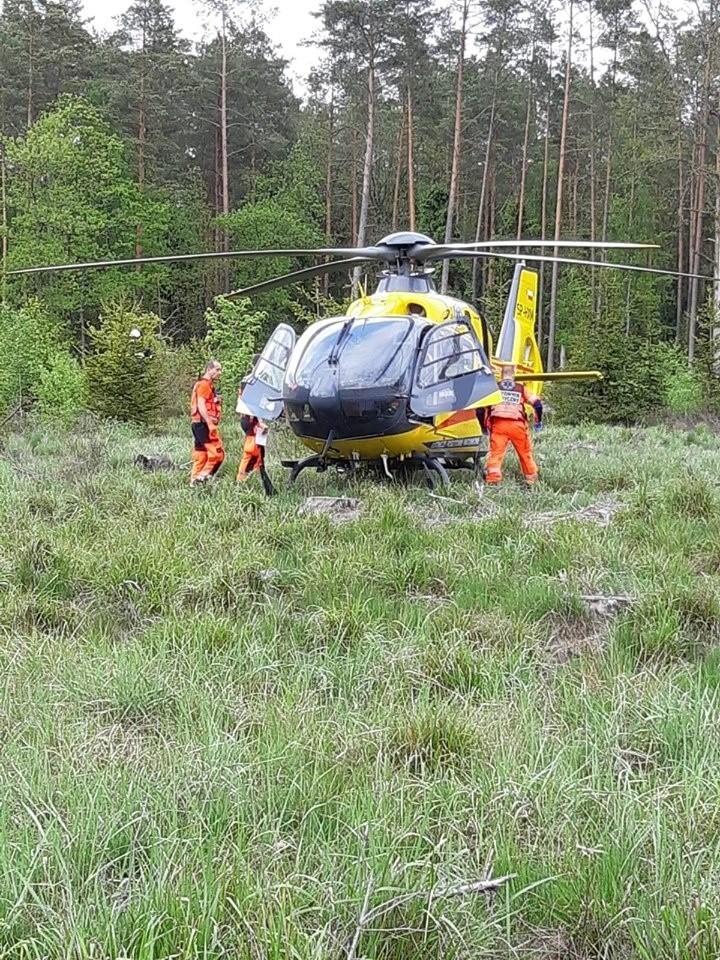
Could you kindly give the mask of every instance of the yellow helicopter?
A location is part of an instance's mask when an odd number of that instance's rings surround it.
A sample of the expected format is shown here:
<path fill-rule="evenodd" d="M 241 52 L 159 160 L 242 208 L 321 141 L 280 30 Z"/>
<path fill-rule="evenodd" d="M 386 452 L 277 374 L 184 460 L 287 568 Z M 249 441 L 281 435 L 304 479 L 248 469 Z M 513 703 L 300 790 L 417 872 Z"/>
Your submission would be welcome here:
<path fill-rule="evenodd" d="M 417 232 L 394 232 L 371 247 L 229 251 L 26 268 L 7 272 L 9 276 L 190 260 L 290 256 L 344 257 L 268 280 L 229 294 L 231 298 L 248 296 L 338 270 L 375 262 L 382 265 L 376 290 L 352 302 L 345 315 L 317 320 L 298 337 L 290 325 L 280 322 L 262 350 L 245 383 L 237 409 L 271 422 L 284 414 L 292 430 L 312 454 L 298 461 L 282 461 L 290 470 L 290 485 L 308 467 L 323 472 L 330 464 L 353 474 L 360 464 L 374 464 L 394 479 L 421 469 L 430 485 L 448 482 L 448 469 L 479 465 L 485 450 L 476 410 L 501 401 L 496 374 L 503 362 L 516 365 L 518 381 L 526 381 L 537 394 L 546 380 L 602 378 L 599 371 L 544 373 L 535 333 L 539 276 L 524 261 L 554 261 L 664 273 L 669 271 L 553 256 L 519 254 L 520 248 L 649 249 L 655 244 L 594 241 L 510 240 L 440 244 Z M 495 349 L 484 319 L 470 304 L 437 292 L 432 278 L 434 261 L 491 256 L 517 261 L 504 318 Z"/>
<path fill-rule="evenodd" d="M 503 362 L 515 365 L 518 379 L 539 394 L 544 380 L 601 379 L 600 371 L 544 373 L 535 333 L 539 274 L 526 266 L 520 255 L 499 254 L 518 260 L 495 351 L 485 320 L 470 304 L 436 292 L 428 263 L 443 258 L 482 255 L 476 248 L 519 246 L 515 240 L 476 244 L 439 245 L 420 233 L 395 233 L 383 238 L 375 248 L 353 249 L 354 259 L 336 262 L 335 268 L 374 259 L 385 262 L 376 291 L 352 302 L 345 315 L 317 320 L 298 337 L 287 323 L 278 324 L 245 382 L 238 410 L 272 422 L 284 413 L 292 430 L 313 453 L 298 461 L 283 460 L 283 465 L 290 468 L 290 486 L 307 467 L 323 472 L 330 464 L 352 474 L 361 463 L 381 464 L 386 476 L 397 477 L 420 468 L 430 485 L 448 482 L 448 469 L 470 466 L 478 468 L 485 449 L 476 409 L 501 402 L 497 375 Z M 323 264 L 232 292 L 231 297 L 249 296 L 330 270 Z M 649 247 L 645 244 L 588 244 L 566 241 L 561 246 Z"/>

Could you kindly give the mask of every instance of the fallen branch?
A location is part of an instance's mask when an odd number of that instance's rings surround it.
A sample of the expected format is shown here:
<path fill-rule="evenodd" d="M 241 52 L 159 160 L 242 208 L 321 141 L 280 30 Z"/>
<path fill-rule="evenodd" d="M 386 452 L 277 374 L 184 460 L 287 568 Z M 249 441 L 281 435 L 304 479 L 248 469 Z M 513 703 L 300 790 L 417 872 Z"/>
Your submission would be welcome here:
<path fill-rule="evenodd" d="M 598 602 L 621 603 L 627 603 L 629 604 L 634 602 L 634 598 L 626 595 L 580 595 L 581 600 L 589 603 Z"/>
<path fill-rule="evenodd" d="M 373 880 L 371 876 L 368 882 L 362 908 L 358 920 L 354 934 L 349 946 L 347 956 L 349 960 L 355 960 L 356 953 L 363 930 L 368 922 L 369 915 L 368 908 L 373 886 Z"/>
<path fill-rule="evenodd" d="M 12 456 L 4 455 L 5 462 L 11 465 L 14 471 L 15 472 L 20 475 L 32 479 L 40 481 L 46 481 L 48 477 L 41 474 L 21 466 L 19 464 Z"/>
<path fill-rule="evenodd" d="M 394 897 L 368 911 L 367 907 L 371 888 L 371 882 L 369 882 L 364 902 L 353 937 L 348 947 L 347 960 L 355 960 L 356 952 L 362 933 L 371 923 L 393 910 L 414 900 L 429 900 L 446 899 L 480 893 L 493 893 L 518 875 L 510 874 L 498 878 L 473 881 L 453 887 L 445 888 L 437 888 L 427 891 L 416 891 Z"/>
<path fill-rule="evenodd" d="M 22 404 L 20 403 L 0 422 L 0 428 L 4 427 L 8 423 L 18 414 L 22 413 Z"/>
<path fill-rule="evenodd" d="M 465 502 L 461 500 L 455 498 L 443 496 L 431 492 L 427 495 L 431 498 L 442 501 L 465 505 Z"/>

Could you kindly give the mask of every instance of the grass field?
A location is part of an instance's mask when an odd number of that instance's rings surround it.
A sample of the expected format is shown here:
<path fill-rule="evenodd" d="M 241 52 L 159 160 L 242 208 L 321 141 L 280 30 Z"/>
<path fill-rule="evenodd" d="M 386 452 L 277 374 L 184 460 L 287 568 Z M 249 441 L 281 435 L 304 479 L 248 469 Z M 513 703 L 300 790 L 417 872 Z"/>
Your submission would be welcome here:
<path fill-rule="evenodd" d="M 168 453 L 178 464 L 190 459 L 184 425 L 155 436 L 87 422 L 66 433 L 30 422 L 3 438 L 0 459 L 0 751 L 0 958 L 377 958 L 620 958 L 714 960 L 720 952 L 720 447 L 709 430 L 552 428 L 537 441 L 542 483 L 532 495 L 521 489 L 513 464 L 504 487 L 479 497 L 466 475 L 458 474 L 444 499 L 366 482 L 345 489 L 332 475 L 306 477 L 303 487 L 267 502 L 257 484 L 233 485 L 240 440 L 228 433 L 231 465 L 213 489 L 189 490 L 184 470 L 145 474 L 132 465 L 136 453 Z M 301 513 L 306 495 L 339 493 L 361 499 L 359 517 L 343 521 Z M 494 893 L 461 892 L 465 883 L 509 876 Z"/>

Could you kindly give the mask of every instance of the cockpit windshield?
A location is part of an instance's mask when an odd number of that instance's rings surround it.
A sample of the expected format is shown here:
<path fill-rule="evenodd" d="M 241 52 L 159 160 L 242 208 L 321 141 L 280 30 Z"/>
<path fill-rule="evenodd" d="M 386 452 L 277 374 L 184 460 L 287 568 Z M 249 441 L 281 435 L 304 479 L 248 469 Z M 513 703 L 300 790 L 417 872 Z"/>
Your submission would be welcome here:
<path fill-rule="evenodd" d="M 336 367 L 339 386 L 351 389 L 377 387 L 395 389 L 409 389 L 409 382 L 419 335 L 422 324 L 408 317 L 347 317 L 328 322 L 316 331 L 308 330 L 302 339 L 307 338 L 304 350 L 295 352 L 299 355 L 293 370 L 288 370 L 288 378 L 294 386 L 311 388 L 316 380 L 320 368 Z"/>

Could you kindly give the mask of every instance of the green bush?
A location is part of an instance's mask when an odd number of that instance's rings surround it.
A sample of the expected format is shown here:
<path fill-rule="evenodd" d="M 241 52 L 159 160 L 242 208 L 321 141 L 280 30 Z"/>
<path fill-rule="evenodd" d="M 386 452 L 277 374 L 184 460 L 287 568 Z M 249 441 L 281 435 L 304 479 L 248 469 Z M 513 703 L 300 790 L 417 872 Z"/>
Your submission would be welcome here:
<path fill-rule="evenodd" d="M 219 360 L 223 366 L 223 381 L 227 389 L 236 387 L 244 375 L 248 373 L 252 365 L 254 355 L 262 346 L 262 329 L 268 317 L 263 311 L 251 311 L 249 299 L 231 301 L 222 296 L 215 299 L 214 307 L 207 310 L 205 317 L 207 328 L 206 344 L 209 357 Z"/>
<path fill-rule="evenodd" d="M 85 397 L 85 373 L 79 364 L 68 352 L 58 351 L 50 360 L 48 365 L 41 371 L 37 394 L 38 405 L 43 415 L 66 424 L 83 409 Z"/>
<path fill-rule="evenodd" d="M 625 336 L 625 332 L 599 340 L 595 349 L 571 355 L 569 369 L 599 369 L 603 374 L 603 380 L 596 382 L 579 382 L 560 385 L 550 392 L 558 418 L 570 422 L 577 422 L 581 410 L 583 419 L 612 423 L 638 422 L 663 412 L 690 413 L 701 409 L 706 397 L 705 381 L 701 372 L 688 370 L 687 358 L 676 344 L 649 341 L 641 337 Z"/>
<path fill-rule="evenodd" d="M 136 305 L 119 302 L 107 307 L 98 327 L 91 327 L 89 333 L 94 348 L 86 363 L 87 401 L 89 408 L 99 414 L 120 420 L 146 424 L 155 420 L 159 414 L 161 403 L 157 355 L 164 347 L 159 335 L 161 319 L 153 313 L 145 313 Z M 133 339 L 131 331 L 136 331 L 139 335 Z"/>
<path fill-rule="evenodd" d="M 43 389 L 43 378 L 56 361 L 58 356 L 67 352 L 62 327 L 37 299 L 32 299 L 19 308 L 0 306 L 0 410 L 8 408 L 20 399 L 35 400 Z"/>
<path fill-rule="evenodd" d="M 665 405 L 668 410 L 674 413 L 693 413 L 699 411 L 703 406 L 706 400 L 706 387 L 702 375 L 699 371 L 689 369 L 686 356 L 685 358 L 678 349 L 665 344 L 667 348 L 668 357 L 665 372 Z"/>
<path fill-rule="evenodd" d="M 202 373 L 208 356 L 207 346 L 201 341 L 193 340 L 178 346 L 161 343 L 156 354 L 156 376 L 160 400 L 159 415 L 164 418 L 186 415 L 189 406 L 190 396 L 194 383 Z"/>
<path fill-rule="evenodd" d="M 292 302 L 291 307 L 295 321 L 304 326 L 310 325 L 319 318 L 345 315 L 351 302 L 349 298 L 342 301 L 337 300 L 331 296 L 326 296 L 317 289 L 311 296 L 312 304 L 308 306 L 300 302 Z"/>

